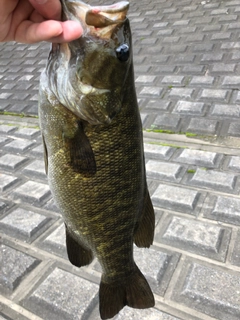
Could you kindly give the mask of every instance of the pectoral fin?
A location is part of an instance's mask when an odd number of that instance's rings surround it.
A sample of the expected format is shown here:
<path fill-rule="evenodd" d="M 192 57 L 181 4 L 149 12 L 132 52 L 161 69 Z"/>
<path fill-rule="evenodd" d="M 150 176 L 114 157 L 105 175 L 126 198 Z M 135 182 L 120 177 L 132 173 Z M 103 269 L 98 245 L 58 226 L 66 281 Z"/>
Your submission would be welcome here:
<path fill-rule="evenodd" d="M 94 154 L 89 140 L 84 131 L 83 125 L 80 120 L 77 124 L 78 127 L 73 137 L 68 137 L 66 133 L 63 134 L 64 141 L 69 151 L 70 157 L 70 161 L 69 163 L 75 172 L 88 176 L 94 175 L 96 172 L 96 164 Z"/>
<path fill-rule="evenodd" d="M 42 135 L 43 147 L 44 158 L 45 166 L 45 171 L 47 175 L 48 173 L 48 154 L 45 140 L 44 135 Z"/>

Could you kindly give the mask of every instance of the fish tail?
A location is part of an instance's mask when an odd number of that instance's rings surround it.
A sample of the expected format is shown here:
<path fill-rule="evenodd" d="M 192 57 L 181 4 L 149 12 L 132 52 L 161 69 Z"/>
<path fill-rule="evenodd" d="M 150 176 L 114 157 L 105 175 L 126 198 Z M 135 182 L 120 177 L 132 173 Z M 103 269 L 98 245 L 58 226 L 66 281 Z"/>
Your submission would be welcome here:
<path fill-rule="evenodd" d="M 153 307 L 155 303 L 153 294 L 149 285 L 147 281 L 141 272 L 135 264 L 135 268 L 133 274 L 128 278 L 126 282 L 122 283 L 117 283 L 111 284 L 105 283 L 101 280 L 99 294 L 100 307 L 100 311 L 101 319 L 109 319 L 113 317 L 125 306 L 129 306 L 133 308 L 142 309 Z"/>

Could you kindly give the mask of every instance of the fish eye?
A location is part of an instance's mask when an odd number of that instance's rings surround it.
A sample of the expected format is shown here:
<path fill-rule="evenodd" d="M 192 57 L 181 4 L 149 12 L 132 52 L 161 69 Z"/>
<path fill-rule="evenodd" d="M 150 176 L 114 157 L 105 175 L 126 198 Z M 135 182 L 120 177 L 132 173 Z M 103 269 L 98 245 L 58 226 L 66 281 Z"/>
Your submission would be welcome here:
<path fill-rule="evenodd" d="M 128 60 L 129 56 L 129 46 L 127 44 L 123 44 L 119 46 L 116 50 L 116 54 L 118 59 L 122 62 L 126 62 Z"/>

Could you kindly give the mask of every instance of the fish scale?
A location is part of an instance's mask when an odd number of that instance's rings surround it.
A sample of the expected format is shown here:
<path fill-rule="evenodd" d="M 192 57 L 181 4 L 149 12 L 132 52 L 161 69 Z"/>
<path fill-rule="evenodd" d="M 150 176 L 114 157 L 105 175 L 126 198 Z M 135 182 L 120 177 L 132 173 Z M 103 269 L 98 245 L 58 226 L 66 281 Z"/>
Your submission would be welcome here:
<path fill-rule="evenodd" d="M 84 29 L 83 37 L 67 45 L 53 45 L 46 68 L 41 75 L 40 87 L 39 113 L 44 146 L 45 162 L 49 183 L 54 199 L 62 214 L 66 227 L 66 240 L 68 256 L 71 263 L 79 267 L 89 264 L 95 255 L 98 259 L 102 268 L 102 274 L 99 293 L 100 313 L 102 319 L 111 318 L 126 305 L 135 308 L 148 308 L 154 306 L 154 297 L 146 280 L 134 262 L 133 253 L 133 243 L 140 247 L 148 247 L 152 244 L 154 232 L 154 212 L 147 188 L 143 147 L 142 126 L 135 92 L 130 29 L 129 22 L 126 16 L 128 5 L 125 1 L 118 3 L 114 6 L 92 7 L 80 1 L 63 1 L 63 17 L 79 19 Z M 125 51 L 129 49 L 122 60 L 118 48 L 124 43 Z M 83 16 L 89 17 L 84 22 Z M 107 18 L 100 12 L 106 13 Z M 94 29 L 94 24 L 99 27 Z"/>

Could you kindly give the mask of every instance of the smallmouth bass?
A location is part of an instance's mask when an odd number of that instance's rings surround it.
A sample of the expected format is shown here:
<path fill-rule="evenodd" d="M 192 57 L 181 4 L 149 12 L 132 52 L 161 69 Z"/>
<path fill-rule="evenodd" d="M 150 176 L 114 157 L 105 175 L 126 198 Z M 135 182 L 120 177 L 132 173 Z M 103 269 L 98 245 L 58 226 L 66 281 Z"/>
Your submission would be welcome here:
<path fill-rule="evenodd" d="M 62 0 L 63 19 L 79 20 L 85 32 L 80 38 L 67 44 L 53 44 L 46 67 L 40 78 L 39 114 L 43 140 L 45 165 L 50 187 L 55 201 L 61 211 L 66 227 L 66 239 L 67 251 L 70 262 L 77 267 L 88 265 L 96 255 L 103 270 L 99 291 L 100 313 L 102 319 L 112 318 L 126 305 L 135 308 L 148 308 L 154 306 L 154 296 L 145 278 L 134 262 L 133 253 L 133 243 L 140 247 L 148 247 L 152 244 L 154 235 L 154 212 L 147 186 L 144 159 L 142 128 L 135 90 L 130 24 L 126 16 L 130 4 L 124 1 L 108 6 L 93 7 L 78 0 Z"/>

